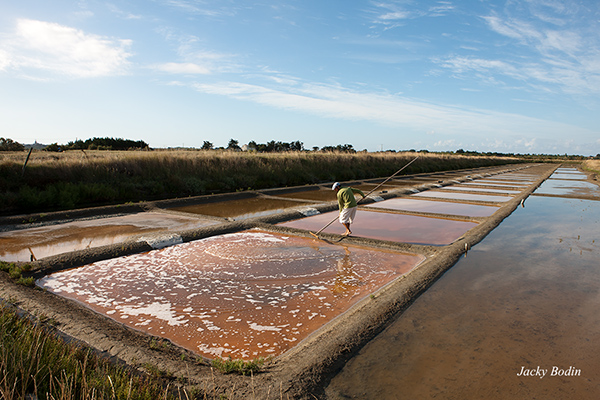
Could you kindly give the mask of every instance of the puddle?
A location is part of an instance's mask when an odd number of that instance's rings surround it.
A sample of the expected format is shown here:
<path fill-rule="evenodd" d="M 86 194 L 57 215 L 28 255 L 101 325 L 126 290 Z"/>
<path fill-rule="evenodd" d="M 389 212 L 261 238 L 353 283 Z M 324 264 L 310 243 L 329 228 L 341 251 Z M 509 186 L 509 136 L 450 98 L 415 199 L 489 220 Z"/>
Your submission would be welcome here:
<path fill-rule="evenodd" d="M 251 359 L 260 356 L 279 355 L 297 344 L 312 332 L 348 309 L 358 301 L 418 265 L 425 257 L 388 251 L 378 251 L 350 246 L 334 246 L 318 240 L 252 230 L 200 240 L 146 253 L 99 262 L 75 269 L 54 274 L 39 280 L 38 285 L 57 294 L 83 303 L 92 309 L 130 327 L 169 339 L 176 344 L 209 358 L 220 357 Z"/>
<path fill-rule="evenodd" d="M 517 190 L 502 189 L 486 188 L 478 188 L 465 186 L 459 185 L 454 185 L 446 186 L 439 189 L 443 190 L 466 191 L 479 192 L 512 194 L 518 194 L 521 192 Z"/>
<path fill-rule="evenodd" d="M 576 196 L 593 196 L 600 197 L 600 187 L 597 185 L 589 182 L 573 180 L 566 180 L 548 179 L 537 188 L 534 193 L 539 194 L 565 195 Z"/>
<path fill-rule="evenodd" d="M 477 217 L 486 217 L 491 215 L 500 208 L 496 206 L 475 205 L 451 202 L 420 200 L 404 198 L 396 198 L 365 206 L 368 208 L 380 208 L 407 211 L 444 214 Z"/>
<path fill-rule="evenodd" d="M 154 212 L 144 212 L 125 216 L 94 219 L 5 232 L 0 233 L 0 259 L 11 262 L 20 261 L 29 261 L 32 253 L 38 259 L 64 253 L 107 245 L 121 242 L 134 235 L 145 233 L 173 230 L 182 230 L 193 229 L 213 225 L 220 222 Z"/>
<path fill-rule="evenodd" d="M 459 200 L 472 201 L 495 202 L 505 202 L 513 198 L 510 196 L 489 195 L 477 194 L 458 193 L 447 191 L 429 190 L 411 195 L 411 197 L 417 196 L 418 197 L 425 197 L 438 198 Z"/>
<path fill-rule="evenodd" d="M 239 220 L 276 214 L 281 212 L 288 208 L 301 207 L 310 204 L 309 202 L 300 202 L 289 200 L 256 197 L 250 198 L 209 203 L 200 204 L 188 206 L 171 208 L 171 210 L 196 214 L 227 218 L 231 218 L 235 220 Z"/>
<path fill-rule="evenodd" d="M 600 341 L 600 237 L 598 231 L 600 220 L 600 202 L 587 200 L 534 197 L 528 200 L 525 208 L 519 208 L 425 292 L 388 328 L 345 365 L 344 369 L 333 379 L 327 391 L 329 398 L 397 398 L 398 393 L 409 399 L 516 399 L 535 398 L 590 399 L 597 398 L 600 378 L 600 359 L 597 355 L 597 345 Z M 518 376 L 525 369 L 546 369 L 549 373 L 542 379 L 535 376 Z M 575 375 L 551 376 L 554 367 Z"/>
<path fill-rule="evenodd" d="M 352 225 L 353 236 L 381 240 L 415 244 L 434 245 L 446 245 L 452 243 L 463 235 L 470 229 L 478 225 L 477 223 L 438 218 L 369 211 L 358 209 L 355 221 Z M 316 232 L 326 225 L 337 215 L 339 211 L 335 211 L 279 224 L 283 226 Z M 336 220 L 331 226 L 323 231 L 327 233 L 343 234 L 346 229 Z"/>

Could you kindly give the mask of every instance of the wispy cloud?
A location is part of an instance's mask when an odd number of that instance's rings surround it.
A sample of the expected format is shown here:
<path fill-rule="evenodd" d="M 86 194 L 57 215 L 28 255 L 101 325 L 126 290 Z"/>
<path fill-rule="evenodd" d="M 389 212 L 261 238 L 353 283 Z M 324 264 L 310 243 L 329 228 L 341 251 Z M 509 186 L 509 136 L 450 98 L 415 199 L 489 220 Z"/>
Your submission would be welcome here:
<path fill-rule="evenodd" d="M 455 55 L 435 58 L 434 62 L 450 70 L 459 77 L 465 79 L 477 79 L 488 84 L 498 84 L 508 87 L 515 86 L 506 79 L 518 80 L 532 92 L 563 93 L 574 95 L 597 95 L 600 91 L 600 41 L 597 34 L 588 26 L 597 26 L 597 22 L 584 14 L 574 15 L 572 9 L 565 8 L 555 1 L 527 1 L 530 7 L 529 11 L 507 12 L 501 15 L 497 13 L 481 17 L 490 30 L 504 38 L 502 42 L 498 41 L 498 46 L 490 48 L 487 52 L 481 49 L 478 56 L 468 55 Z"/>
<path fill-rule="evenodd" d="M 204 66 L 193 63 L 177 63 L 171 62 L 153 66 L 156 70 L 168 73 L 175 74 L 195 75 L 198 74 L 209 74 L 211 73 L 210 69 Z"/>
<path fill-rule="evenodd" d="M 31 74 L 31 71 L 44 71 L 77 78 L 85 78 L 118 75 L 124 74 L 129 66 L 131 41 L 106 37 L 87 33 L 77 29 L 55 23 L 28 19 L 17 20 L 15 31 L 3 37 L 0 43 L 0 68 L 5 71 L 14 70 L 24 74 Z"/>
<path fill-rule="evenodd" d="M 381 125 L 401 128 L 423 134 L 434 131 L 438 144 L 457 136 L 470 138 L 471 143 L 479 142 L 482 135 L 489 138 L 513 138 L 512 143 L 528 143 L 536 136 L 542 135 L 549 140 L 559 140 L 567 132 L 584 137 L 595 137 L 592 132 L 570 125 L 512 114 L 447 105 L 437 105 L 392 95 L 368 92 L 357 92 L 340 87 L 321 84 L 300 84 L 295 87 L 282 87 L 275 89 L 265 86 L 236 82 L 222 82 L 210 84 L 194 82 L 193 87 L 200 92 L 225 96 L 239 100 L 252 102 L 276 108 L 308 113 L 325 117 L 349 120 L 368 120 Z"/>
<path fill-rule="evenodd" d="M 190 0 L 159 0 L 167 6 L 178 9 L 186 13 L 212 17 L 221 17 L 225 16 L 230 17 L 236 14 L 235 7 L 222 6 L 222 2 L 216 1 L 212 2 L 215 4 L 209 4 L 210 2 Z"/>

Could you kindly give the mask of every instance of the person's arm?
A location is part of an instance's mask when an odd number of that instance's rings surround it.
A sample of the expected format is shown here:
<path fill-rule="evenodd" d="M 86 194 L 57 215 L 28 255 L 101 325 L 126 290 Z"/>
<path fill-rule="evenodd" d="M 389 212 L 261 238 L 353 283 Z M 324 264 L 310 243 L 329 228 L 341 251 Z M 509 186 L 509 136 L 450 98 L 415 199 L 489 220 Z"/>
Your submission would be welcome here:
<path fill-rule="evenodd" d="M 364 197 L 365 199 L 365 195 L 360 189 L 354 188 L 352 188 L 353 193 L 357 193 L 361 195 L 363 199 Z"/>

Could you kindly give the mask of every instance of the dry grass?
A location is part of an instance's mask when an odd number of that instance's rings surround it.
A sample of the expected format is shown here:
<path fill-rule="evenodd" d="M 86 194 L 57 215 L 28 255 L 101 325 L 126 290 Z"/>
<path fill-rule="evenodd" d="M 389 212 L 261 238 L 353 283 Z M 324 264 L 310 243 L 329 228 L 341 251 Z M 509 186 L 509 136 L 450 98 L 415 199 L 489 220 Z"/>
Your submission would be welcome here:
<path fill-rule="evenodd" d="M 10 214 L 75 208 L 87 206 L 200 195 L 223 192 L 231 192 L 252 189 L 260 189 L 389 176 L 417 155 L 413 152 L 399 153 L 317 153 L 313 152 L 253 153 L 222 151 L 70 151 L 62 153 L 33 152 L 25 170 L 23 168 L 27 152 L 0 154 L 0 207 Z M 420 159 L 405 170 L 405 174 L 469 168 L 518 162 L 513 158 L 433 154 L 420 154 Z"/>
<path fill-rule="evenodd" d="M 583 165 L 584 169 L 590 170 L 600 174 L 600 160 L 587 160 L 583 162 Z"/>
<path fill-rule="evenodd" d="M 84 400 L 117 399 L 184 399 L 189 397 L 181 395 L 173 396 L 161 382 L 150 377 L 134 374 L 99 357 L 90 351 L 75 345 L 66 343 L 47 328 L 26 318 L 19 317 L 15 311 L 0 303 L 0 398 L 5 400 L 28 399 L 48 399 L 63 400 L 80 399 Z"/>

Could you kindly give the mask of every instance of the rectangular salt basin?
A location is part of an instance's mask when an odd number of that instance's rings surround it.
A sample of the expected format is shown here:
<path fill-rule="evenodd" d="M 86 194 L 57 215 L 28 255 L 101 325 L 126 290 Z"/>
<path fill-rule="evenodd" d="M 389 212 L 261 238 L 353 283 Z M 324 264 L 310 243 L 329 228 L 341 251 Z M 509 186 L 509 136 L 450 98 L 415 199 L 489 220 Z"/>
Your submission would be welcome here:
<path fill-rule="evenodd" d="M 319 240 L 253 230 L 204 239 L 146 253 L 97 262 L 83 267 L 53 274 L 37 281 L 38 285 L 61 296 L 81 302 L 94 310 L 128 326 L 167 339 L 180 346 L 210 358 L 223 357 L 247 359 L 281 354 L 362 299 L 413 268 L 424 260 L 423 256 L 403 253 L 329 244 Z"/>
<path fill-rule="evenodd" d="M 534 193 L 539 194 L 567 195 L 600 196 L 600 187 L 596 184 L 584 181 L 572 180 L 565 180 L 549 179 L 544 182 L 540 186 Z"/>
<path fill-rule="evenodd" d="M 521 183 L 509 183 L 500 181 L 496 181 L 485 179 L 477 179 L 477 180 L 466 182 L 461 183 L 461 185 L 465 185 L 469 186 L 474 185 L 486 186 L 501 187 L 520 188 L 524 188 L 528 185 Z"/>
<path fill-rule="evenodd" d="M 369 211 L 359 208 L 354 222 L 351 226 L 353 236 L 381 240 L 415 244 L 432 245 L 447 245 L 458 239 L 470 229 L 478 225 L 477 223 L 438 218 Z M 279 224 L 283 226 L 316 232 L 326 225 L 337 215 L 339 211 L 335 211 Z M 341 234 L 346 230 L 338 221 L 328 227 L 323 232 Z"/>
<path fill-rule="evenodd" d="M 438 198 L 461 200 L 470 201 L 497 202 L 505 202 L 513 198 L 510 196 L 488 195 L 479 194 L 453 193 L 447 190 L 446 192 L 435 190 L 430 190 L 418 193 L 417 193 L 410 196 Z"/>
<path fill-rule="evenodd" d="M 476 205 L 463 203 L 410 199 L 408 198 L 397 198 L 393 199 L 387 200 L 378 203 L 366 205 L 365 208 L 378 208 L 405 211 L 433 213 L 453 215 L 477 217 L 486 217 L 491 215 L 498 210 L 499 206 Z"/>
<path fill-rule="evenodd" d="M 272 195 L 274 196 L 284 198 L 290 198 L 308 200 L 327 202 L 333 201 L 337 201 L 336 192 L 330 189 L 321 189 L 317 190 L 313 190 L 299 191 L 280 194 Z"/>
<path fill-rule="evenodd" d="M 462 185 L 454 185 L 446 186 L 439 189 L 444 190 L 466 191 L 483 192 L 501 194 L 517 194 L 521 192 L 519 191 L 511 190 L 507 189 L 489 188 L 478 188 L 466 186 L 462 186 Z"/>
<path fill-rule="evenodd" d="M 32 254 L 38 259 L 55 255 L 122 242 L 131 236 L 146 233 L 173 230 L 188 230 L 218 224 L 217 221 L 188 217 L 156 212 L 145 212 L 122 216 L 92 219 L 11 231 L 0 233 L 0 259 L 11 262 L 20 261 L 30 261 Z"/>
<path fill-rule="evenodd" d="M 578 173 L 580 174 L 572 173 L 556 173 L 556 172 L 552 174 L 550 178 L 553 179 L 577 180 L 584 180 L 588 177 L 587 176 L 586 174 Z"/>
<path fill-rule="evenodd" d="M 195 205 L 171 208 L 171 210 L 190 213 L 220 217 L 238 220 L 272 215 L 281 212 L 286 209 L 296 207 L 301 209 L 303 205 L 312 204 L 308 202 L 301 202 L 289 200 L 256 197 L 199 204 Z"/>

